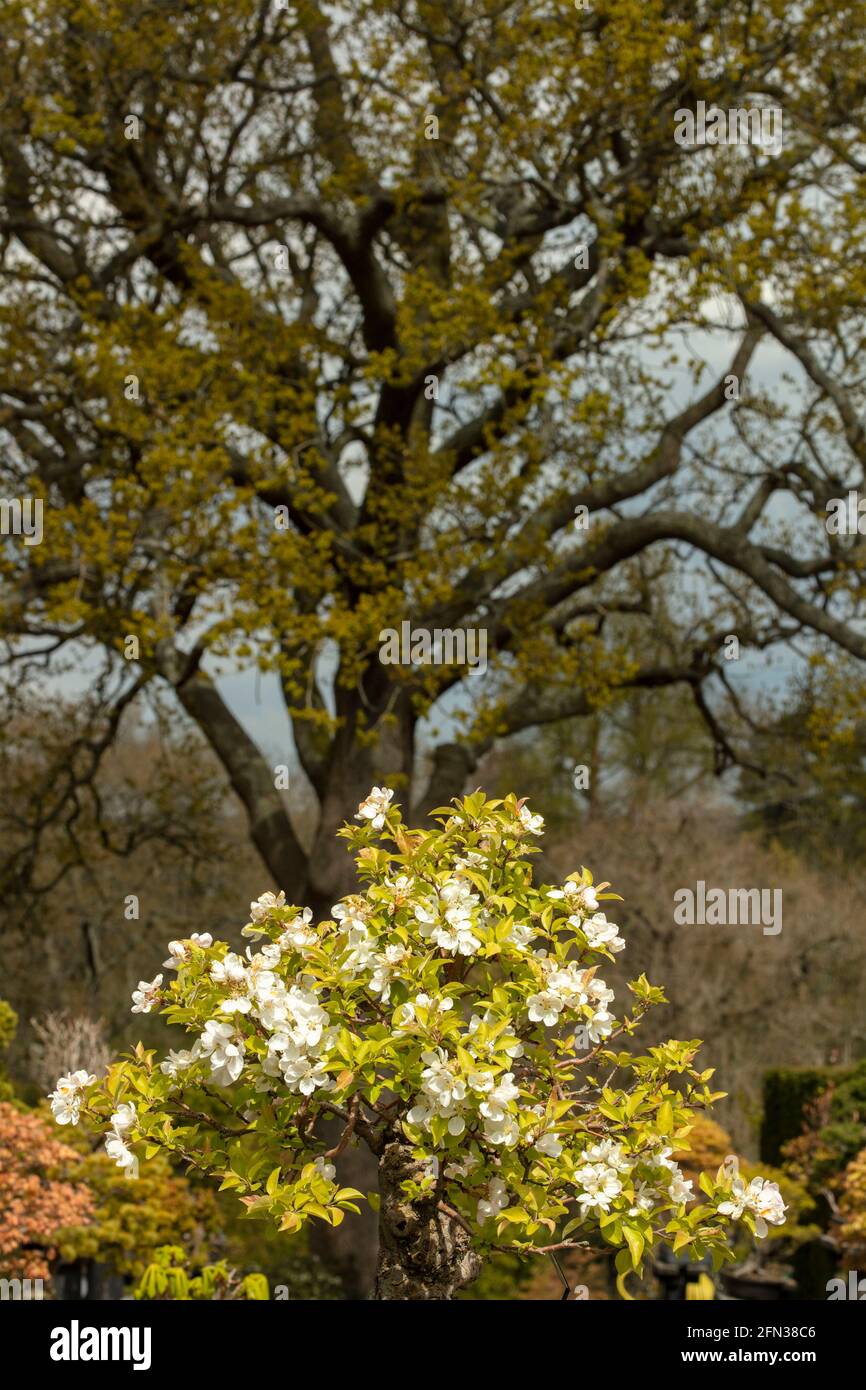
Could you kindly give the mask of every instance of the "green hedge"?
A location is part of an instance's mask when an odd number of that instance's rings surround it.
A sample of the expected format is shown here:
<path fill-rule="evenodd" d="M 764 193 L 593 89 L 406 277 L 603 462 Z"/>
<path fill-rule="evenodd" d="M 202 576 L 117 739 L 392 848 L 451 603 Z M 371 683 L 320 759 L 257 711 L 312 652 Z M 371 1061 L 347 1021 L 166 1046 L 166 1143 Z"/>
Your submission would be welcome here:
<path fill-rule="evenodd" d="M 762 1161 L 774 1165 L 780 1164 L 782 1147 L 802 1132 L 804 1106 L 821 1092 L 831 1080 L 838 1084 L 851 1076 L 852 1068 L 823 1067 L 775 1069 L 765 1073 L 763 1085 L 763 1114 L 760 1138 L 760 1155 Z"/>

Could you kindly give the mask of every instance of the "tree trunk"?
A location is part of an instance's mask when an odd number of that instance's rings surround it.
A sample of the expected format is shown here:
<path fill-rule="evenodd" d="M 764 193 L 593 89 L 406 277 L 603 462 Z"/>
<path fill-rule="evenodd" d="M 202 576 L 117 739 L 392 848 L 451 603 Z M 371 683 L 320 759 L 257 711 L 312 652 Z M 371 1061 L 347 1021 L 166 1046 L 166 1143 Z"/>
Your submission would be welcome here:
<path fill-rule="evenodd" d="M 345 842 L 335 836 L 343 822 L 352 821 L 358 806 L 373 784 L 374 771 L 370 750 L 354 742 L 354 726 L 348 719 L 337 732 L 328 767 L 320 789 L 321 816 L 309 859 L 307 902 L 313 911 L 314 920 L 326 919 L 337 900 L 358 888 L 354 861 Z M 335 1228 L 316 1222 L 311 1227 L 310 1248 L 328 1270 L 339 1277 L 347 1300 L 369 1299 L 373 1290 L 377 1260 L 377 1232 L 375 1211 L 361 1203 L 361 1216 L 348 1219 Z M 365 1145 L 353 1144 L 336 1160 L 340 1185 L 354 1187 L 365 1193 L 377 1189 L 377 1166 L 375 1157 Z M 320 1132 L 331 1147 L 338 1142 L 344 1125 L 339 1121 L 325 1121 Z"/>
<path fill-rule="evenodd" d="M 481 1272 L 482 1259 L 472 1248 L 469 1234 L 458 1221 L 439 1209 L 435 1198 L 409 1203 L 400 1190 L 400 1183 L 411 1177 L 418 1179 L 420 1166 L 404 1143 L 396 1139 L 385 1146 L 379 1164 L 380 1213 L 379 1226 L 379 1251 L 375 1295 L 376 1300 L 428 1301 L 452 1299 L 460 1289 L 472 1283 Z"/>

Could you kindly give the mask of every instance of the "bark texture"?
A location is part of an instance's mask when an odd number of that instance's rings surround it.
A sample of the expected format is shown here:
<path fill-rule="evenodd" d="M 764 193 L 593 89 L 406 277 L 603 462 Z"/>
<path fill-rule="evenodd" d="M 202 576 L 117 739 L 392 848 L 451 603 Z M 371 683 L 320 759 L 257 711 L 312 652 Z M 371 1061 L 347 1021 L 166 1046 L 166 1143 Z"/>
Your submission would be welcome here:
<path fill-rule="evenodd" d="M 470 1235 L 457 1221 L 438 1208 L 435 1198 L 424 1202 L 407 1202 L 400 1190 L 401 1183 L 409 1177 L 419 1178 L 419 1166 L 403 1142 L 394 1141 L 385 1146 L 379 1165 L 380 1200 L 379 1249 L 375 1296 L 377 1300 L 423 1301 L 452 1299 L 460 1289 L 472 1283 L 481 1272 L 482 1258 L 472 1249 Z"/>

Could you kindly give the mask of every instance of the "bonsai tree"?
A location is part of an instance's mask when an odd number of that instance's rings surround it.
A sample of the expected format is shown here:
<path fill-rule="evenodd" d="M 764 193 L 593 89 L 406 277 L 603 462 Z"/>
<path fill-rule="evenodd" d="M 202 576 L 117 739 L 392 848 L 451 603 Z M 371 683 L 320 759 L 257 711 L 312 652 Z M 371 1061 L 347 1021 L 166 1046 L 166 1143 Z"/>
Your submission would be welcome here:
<path fill-rule="evenodd" d="M 261 943 L 242 956 L 206 934 L 171 943 L 164 971 L 133 991 L 133 1013 L 158 1010 L 189 1034 L 189 1045 L 158 1060 L 140 1044 L 99 1082 L 84 1075 L 62 1077 L 50 1100 L 60 1123 L 75 1123 L 81 1114 L 108 1122 L 107 1150 L 126 1173 L 162 1150 L 235 1191 L 251 1216 L 274 1219 L 282 1231 L 295 1232 L 311 1219 L 338 1225 L 365 1195 L 339 1184 L 336 1162 L 350 1143 L 366 1144 L 378 1160 L 379 1239 L 377 1299 L 448 1299 L 477 1276 L 488 1253 L 504 1249 L 526 1254 L 615 1246 L 618 1270 L 638 1269 L 658 1240 L 720 1262 L 729 1257 L 726 1223 L 730 1215 L 759 1235 L 785 1218 L 779 1188 L 756 1177 L 745 1189 L 723 1165 L 715 1179 L 702 1174 L 699 1202 L 671 1154 L 686 1145 L 694 1118 L 720 1096 L 709 1089 L 712 1071 L 694 1068 L 698 1041 L 671 1041 L 635 1056 L 624 1047 L 645 1012 L 665 999 L 642 975 L 630 984 L 631 1006 L 618 1017 L 599 969 L 626 945 L 604 909 L 618 897 L 583 868 L 560 885 L 534 886 L 530 859 L 544 822 L 516 797 L 490 801 L 480 792 L 434 812 L 435 829 L 407 829 L 390 790 L 374 787 L 356 814 L 361 826 L 344 826 L 364 890 L 342 898 L 324 922 L 268 891 L 254 903 L 244 933 Z M 337 1118 L 341 1132 L 335 1144 L 322 1136 L 322 1121 Z"/>

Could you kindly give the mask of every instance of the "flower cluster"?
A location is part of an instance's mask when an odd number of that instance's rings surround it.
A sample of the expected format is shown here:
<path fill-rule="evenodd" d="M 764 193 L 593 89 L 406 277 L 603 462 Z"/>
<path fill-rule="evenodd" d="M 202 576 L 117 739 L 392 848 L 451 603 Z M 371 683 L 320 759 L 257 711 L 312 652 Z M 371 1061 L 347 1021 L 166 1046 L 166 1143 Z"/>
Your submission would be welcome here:
<path fill-rule="evenodd" d="M 83 1070 L 78 1070 L 59 1077 L 55 1090 L 49 1095 L 52 1111 L 57 1122 L 62 1125 L 78 1123 L 84 1091 L 96 1081 L 96 1077 Z"/>
<path fill-rule="evenodd" d="M 478 1244 L 533 1250 L 542 1239 L 575 1244 L 601 1239 L 619 1248 L 631 1268 L 659 1238 L 701 1254 L 725 1251 L 724 1216 L 743 1217 L 759 1235 L 784 1214 L 777 1188 L 757 1180 L 741 1192 L 726 1173 L 701 1185 L 707 1201 L 698 1199 L 670 1154 L 685 1147 L 693 1116 L 717 1097 L 707 1086 L 712 1073 L 693 1068 L 697 1043 L 670 1042 L 640 1057 L 612 1049 L 664 995 L 642 977 L 630 983 L 631 1007 L 613 1014 L 614 994 L 598 971 L 626 946 L 619 927 L 605 915 L 618 897 L 583 868 L 558 885 L 533 885 L 530 858 L 544 822 L 515 797 L 489 802 L 480 792 L 436 813 L 438 828 L 425 832 L 405 828 L 389 789 L 374 788 L 357 811 L 361 826 L 340 832 L 353 844 L 364 889 L 342 899 L 323 922 L 270 891 L 252 903 L 243 934 L 257 942 L 241 954 L 205 933 L 169 944 L 170 981 L 139 982 L 132 1011 L 161 1010 L 191 1035 L 190 1045 L 156 1063 L 143 1049 L 114 1067 L 99 1089 L 83 1072 L 62 1079 L 51 1101 L 60 1122 L 76 1121 L 86 1092 L 91 1113 L 109 1119 L 107 1148 L 124 1170 L 134 1173 L 137 1153 L 164 1150 L 181 1156 L 237 1192 L 249 1209 L 269 1212 L 284 1230 L 294 1230 L 311 1216 L 337 1223 L 362 1195 L 339 1185 L 332 1157 L 316 1136 L 316 1115 L 338 1116 L 345 1125 L 342 1143 L 364 1141 L 377 1154 L 397 1141 L 415 1165 L 404 1187 L 407 1200 L 437 1198 L 477 1233 Z"/>
<path fill-rule="evenodd" d="M 126 1141 L 127 1137 L 136 1125 L 137 1115 L 135 1103 L 126 1102 L 119 1105 L 111 1117 L 111 1128 L 106 1139 L 106 1152 L 129 1177 L 136 1177 L 138 1173 L 138 1158 Z"/>
<path fill-rule="evenodd" d="M 784 1223 L 786 1210 L 778 1185 L 759 1176 L 755 1177 L 747 1185 L 735 1170 L 731 1186 L 731 1195 L 719 1204 L 718 1211 L 734 1220 L 739 1220 L 747 1212 L 753 1214 L 755 1233 L 760 1239 L 767 1235 L 768 1225 L 780 1225 Z"/>

